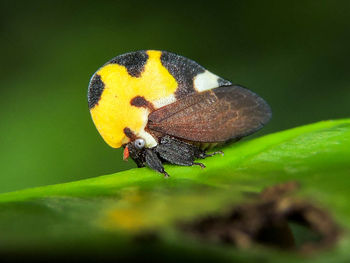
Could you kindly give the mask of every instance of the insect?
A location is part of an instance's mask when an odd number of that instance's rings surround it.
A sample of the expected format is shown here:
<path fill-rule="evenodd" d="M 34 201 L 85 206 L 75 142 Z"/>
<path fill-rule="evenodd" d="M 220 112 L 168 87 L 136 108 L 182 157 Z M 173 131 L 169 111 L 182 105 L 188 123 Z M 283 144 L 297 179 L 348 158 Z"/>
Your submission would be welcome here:
<path fill-rule="evenodd" d="M 237 140 L 262 128 L 270 120 L 271 112 L 269 105 L 255 93 L 215 75 L 190 59 L 165 51 L 146 50 L 133 52 L 118 56 L 111 60 L 99 69 L 91 78 L 88 89 L 88 103 L 91 115 L 95 125 L 106 143 L 115 148 L 124 147 L 124 160 L 130 157 L 135 161 L 138 167 L 146 166 L 169 177 L 163 166 L 164 162 L 185 166 L 200 165 L 203 169 L 205 165 L 194 161 L 198 159 L 203 159 L 217 153 L 207 154 L 207 150 L 215 145 Z"/>

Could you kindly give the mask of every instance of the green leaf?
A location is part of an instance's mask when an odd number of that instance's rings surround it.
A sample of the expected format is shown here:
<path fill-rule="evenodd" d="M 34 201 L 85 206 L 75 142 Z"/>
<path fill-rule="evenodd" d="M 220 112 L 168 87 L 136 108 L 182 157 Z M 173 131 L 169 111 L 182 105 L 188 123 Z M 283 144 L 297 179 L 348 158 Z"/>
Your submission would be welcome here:
<path fill-rule="evenodd" d="M 277 262 L 293 262 L 302 260 L 306 262 L 339 262 L 347 260 L 350 247 L 350 210 L 348 206 L 350 199 L 350 119 L 326 121 L 276 133 L 248 141 L 244 141 L 230 145 L 223 149 L 225 156 L 218 155 L 203 161 L 207 168 L 191 167 L 182 167 L 169 165 L 165 167 L 171 178 L 166 178 L 147 168 L 129 170 L 109 175 L 68 183 L 28 189 L 0 195 L 0 252 L 8 254 L 15 253 L 43 255 L 47 254 L 91 256 L 102 255 L 129 259 L 141 255 L 147 255 L 153 258 L 184 259 L 195 259 L 222 261 L 230 260 L 235 261 L 254 262 L 268 259 Z M 315 253 L 310 257 L 258 246 L 244 250 L 238 249 L 233 246 L 201 241 L 181 230 L 179 224 L 192 221 L 204 216 L 223 213 L 233 206 L 247 201 L 249 194 L 259 193 L 265 187 L 288 181 L 298 181 L 302 185 L 297 197 L 313 202 L 329 212 L 344 231 L 340 240 L 332 249 Z"/>

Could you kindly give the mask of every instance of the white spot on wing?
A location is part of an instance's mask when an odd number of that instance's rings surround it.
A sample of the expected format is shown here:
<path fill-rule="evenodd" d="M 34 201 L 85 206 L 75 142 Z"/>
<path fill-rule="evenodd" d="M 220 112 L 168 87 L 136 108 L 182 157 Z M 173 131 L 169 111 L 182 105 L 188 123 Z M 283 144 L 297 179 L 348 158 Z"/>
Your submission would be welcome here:
<path fill-rule="evenodd" d="M 158 109 L 162 107 L 170 104 L 176 101 L 176 99 L 174 95 L 175 94 L 172 94 L 167 97 L 162 98 L 156 101 L 154 101 L 152 102 L 155 108 Z"/>
<path fill-rule="evenodd" d="M 219 78 L 218 76 L 206 70 L 206 71 L 195 76 L 194 81 L 194 87 L 196 91 L 201 92 L 207 90 L 213 89 L 214 88 L 219 87 L 219 86 L 218 82 Z"/>

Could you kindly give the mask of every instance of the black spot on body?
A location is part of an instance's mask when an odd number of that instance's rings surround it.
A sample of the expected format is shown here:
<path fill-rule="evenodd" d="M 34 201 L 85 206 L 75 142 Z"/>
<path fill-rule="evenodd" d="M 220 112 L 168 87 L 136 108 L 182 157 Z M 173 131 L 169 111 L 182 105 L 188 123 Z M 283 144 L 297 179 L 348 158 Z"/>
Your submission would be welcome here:
<path fill-rule="evenodd" d="M 191 93 L 195 92 L 193 85 L 193 81 L 195 76 L 205 71 L 205 69 L 194 61 L 178 55 L 164 51 L 162 51 L 161 60 L 162 65 L 164 66 L 175 79 L 177 81 L 178 85 L 177 89 L 175 93 L 176 98 L 180 98 Z"/>
<path fill-rule="evenodd" d="M 124 133 L 129 139 L 134 140 L 136 139 L 136 135 L 132 132 L 130 128 L 127 127 L 123 129 Z"/>
<path fill-rule="evenodd" d="M 96 74 L 92 77 L 92 78 L 89 84 L 88 93 L 88 103 L 89 109 L 91 109 L 96 105 L 97 105 L 100 99 L 105 86 L 102 80 L 101 79 L 100 75 Z"/>
<path fill-rule="evenodd" d="M 137 107 L 146 107 L 148 103 L 148 102 L 144 97 L 138 96 L 136 98 L 135 96 L 132 100 L 131 98 L 130 104 Z"/>
<path fill-rule="evenodd" d="M 124 66 L 127 70 L 129 74 L 130 75 L 134 77 L 140 77 L 144 69 L 144 67 L 148 59 L 148 54 L 144 51 L 136 51 L 138 52 L 133 52 L 124 54 L 116 57 L 111 60 L 106 64 L 116 64 Z"/>
<path fill-rule="evenodd" d="M 145 98 L 141 96 L 137 96 L 132 99 L 131 98 L 130 104 L 133 106 L 138 107 L 142 107 L 149 108 L 152 112 L 154 109 L 154 108 L 153 104 L 145 99 Z"/>

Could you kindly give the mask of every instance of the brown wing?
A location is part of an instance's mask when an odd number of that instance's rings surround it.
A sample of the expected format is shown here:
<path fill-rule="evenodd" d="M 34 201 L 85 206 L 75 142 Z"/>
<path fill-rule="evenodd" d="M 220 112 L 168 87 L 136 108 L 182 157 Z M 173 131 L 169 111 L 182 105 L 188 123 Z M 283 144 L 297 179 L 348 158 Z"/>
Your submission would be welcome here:
<path fill-rule="evenodd" d="M 149 116 L 148 128 L 153 132 L 171 135 L 175 137 L 197 142 L 223 142 L 231 139 L 245 137 L 261 128 L 268 122 L 271 117 L 271 111 L 269 106 L 264 100 L 254 93 L 244 88 L 237 86 L 225 86 L 202 92 L 189 95 L 173 103 L 163 107 L 151 113 Z"/>

